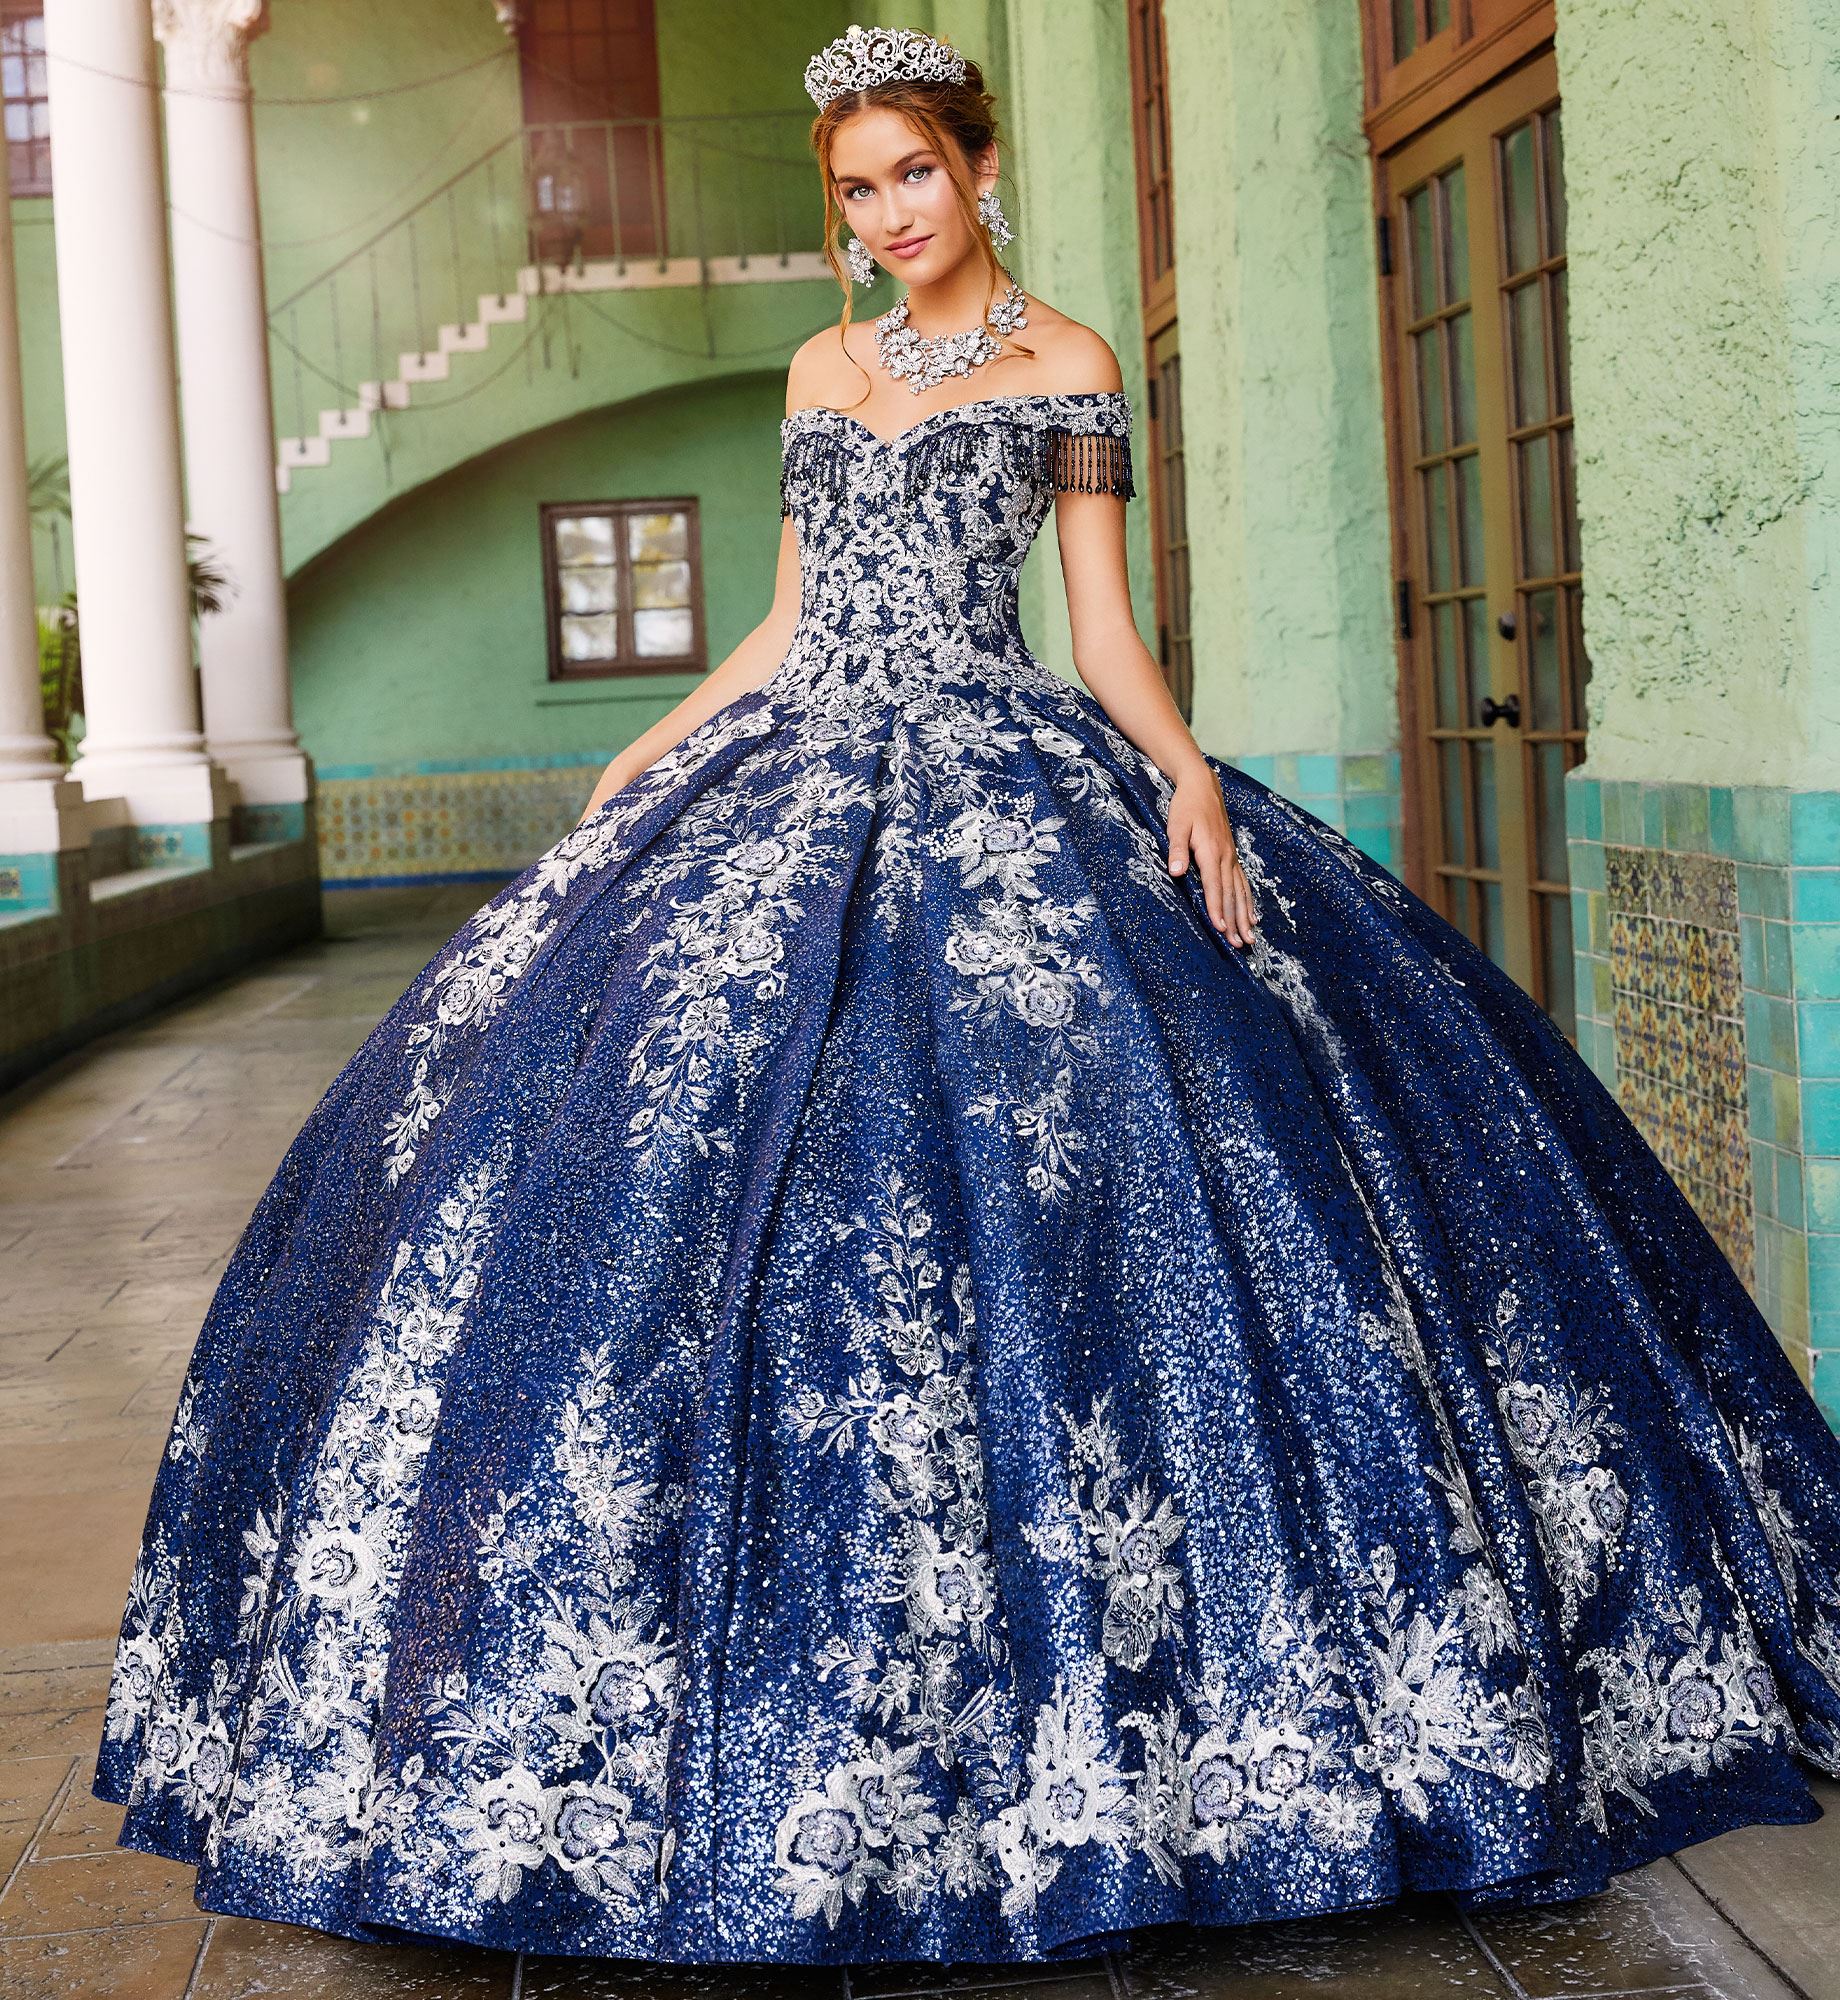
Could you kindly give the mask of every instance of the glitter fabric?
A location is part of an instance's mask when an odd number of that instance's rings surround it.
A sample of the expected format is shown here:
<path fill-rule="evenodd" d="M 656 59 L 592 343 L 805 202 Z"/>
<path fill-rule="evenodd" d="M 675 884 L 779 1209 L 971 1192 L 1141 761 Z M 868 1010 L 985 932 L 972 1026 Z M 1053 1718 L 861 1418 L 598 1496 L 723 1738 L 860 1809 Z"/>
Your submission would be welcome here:
<path fill-rule="evenodd" d="M 786 421 L 787 495 L 804 551 L 803 615 L 787 658 L 483 905 L 378 1024 L 298 1134 L 227 1268 L 183 1388 L 124 1624 L 97 1784 L 134 1846 L 197 1862 L 204 1906 L 373 1938 L 413 1931 L 544 1951 L 686 1961 L 1027 1960 L 1165 1921 L 1240 1924 L 1448 1888 L 1468 1907 L 1557 1900 L 1730 1826 L 1817 1818 L 1805 1770 L 1840 1772 L 1840 1447 L 1708 1235 L 1609 1096 L 1519 988 L 1343 838 L 1244 776 L 1218 768 L 1263 919 L 1252 948 L 1228 947 L 1164 860 L 1168 785 L 1088 697 L 1033 661 L 1016 626 L 1016 574 L 1061 482 L 1129 491 L 1129 407 L 1102 395 L 992 397 L 928 416 L 892 440 L 828 410 Z"/>

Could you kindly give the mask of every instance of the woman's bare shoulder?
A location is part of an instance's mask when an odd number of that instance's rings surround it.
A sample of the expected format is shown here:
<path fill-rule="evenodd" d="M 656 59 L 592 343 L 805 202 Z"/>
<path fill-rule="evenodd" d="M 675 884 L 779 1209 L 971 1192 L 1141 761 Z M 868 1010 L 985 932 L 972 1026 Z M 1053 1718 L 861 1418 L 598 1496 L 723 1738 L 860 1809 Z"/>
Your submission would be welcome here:
<path fill-rule="evenodd" d="M 1028 326 L 1019 338 L 1035 351 L 1031 372 L 1041 393 L 1073 394 L 1121 390 L 1124 383 L 1115 351 L 1101 334 L 1032 295 L 1028 301 Z"/>
<path fill-rule="evenodd" d="M 787 384 L 787 413 L 813 406 L 844 408 L 861 399 L 866 386 L 866 346 L 871 348 L 872 338 L 867 328 L 852 326 L 845 330 L 834 326 L 821 329 L 802 343 L 791 358 Z"/>

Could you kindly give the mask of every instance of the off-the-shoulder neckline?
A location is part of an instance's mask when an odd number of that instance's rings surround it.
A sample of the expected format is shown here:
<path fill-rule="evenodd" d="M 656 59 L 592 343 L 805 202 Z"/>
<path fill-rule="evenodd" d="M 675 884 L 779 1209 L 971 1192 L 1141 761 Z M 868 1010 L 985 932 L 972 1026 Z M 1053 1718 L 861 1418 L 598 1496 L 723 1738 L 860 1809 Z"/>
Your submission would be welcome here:
<path fill-rule="evenodd" d="M 880 448 L 894 450 L 937 421 L 962 416 L 970 412 L 1019 403 L 1115 402 L 1129 406 L 1126 391 L 1109 390 L 1051 392 L 1018 392 L 972 399 L 929 412 L 896 433 L 884 436 L 847 411 L 824 405 L 802 406 L 782 419 L 782 430 L 804 417 L 832 417 L 847 423 Z"/>

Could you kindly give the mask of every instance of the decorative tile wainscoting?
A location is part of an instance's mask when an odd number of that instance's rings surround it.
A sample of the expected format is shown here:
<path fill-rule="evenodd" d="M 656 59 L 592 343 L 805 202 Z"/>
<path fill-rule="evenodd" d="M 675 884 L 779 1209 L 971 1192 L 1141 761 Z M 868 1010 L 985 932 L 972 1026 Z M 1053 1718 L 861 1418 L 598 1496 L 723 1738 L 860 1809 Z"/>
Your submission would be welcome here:
<path fill-rule="evenodd" d="M 1840 1429 L 1840 793 L 1599 781 L 1575 771 L 1566 782 L 1581 1050 L 1662 1158 L 1751 1289 L 1830 1419 Z"/>
<path fill-rule="evenodd" d="M 399 885 L 410 882 L 496 880 L 519 872 L 574 826 L 612 751 L 585 761 L 578 755 L 468 764 L 427 764 L 408 769 L 339 767 L 319 771 L 320 874 L 326 887 Z"/>
<path fill-rule="evenodd" d="M 1339 830 L 1379 864 L 1398 872 L 1401 853 L 1401 760 L 1397 750 L 1371 753 L 1298 753 L 1228 756 L 1226 761 Z"/>

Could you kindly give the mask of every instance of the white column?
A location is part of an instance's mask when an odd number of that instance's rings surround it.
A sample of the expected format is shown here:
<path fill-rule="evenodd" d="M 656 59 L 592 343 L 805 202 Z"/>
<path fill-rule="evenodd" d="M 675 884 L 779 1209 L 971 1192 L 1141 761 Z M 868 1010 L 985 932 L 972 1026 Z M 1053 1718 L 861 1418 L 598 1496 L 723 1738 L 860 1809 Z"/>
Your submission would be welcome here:
<path fill-rule="evenodd" d="M 79 842 L 74 813 L 78 789 L 65 778 L 62 760 L 44 727 L 41 695 L 10 201 L 0 189 L 0 855 L 46 854 Z"/>
<path fill-rule="evenodd" d="M 298 802 L 308 797 L 309 768 L 293 727 L 254 141 L 247 64 L 248 41 L 268 26 L 266 0 L 153 0 L 154 28 L 165 50 L 165 122 L 172 217 L 174 284 L 189 522 L 226 569 L 233 592 L 228 607 L 200 621 L 203 718 L 208 749 L 246 803 Z"/>
<path fill-rule="evenodd" d="M 147 0 L 46 0 L 47 75 L 57 194 L 53 203 L 75 564 L 83 658 L 86 735 L 73 768 L 87 798 L 122 797 L 135 823 L 197 823 L 222 815 L 224 785 L 205 753 L 192 651 L 154 46 Z"/>

